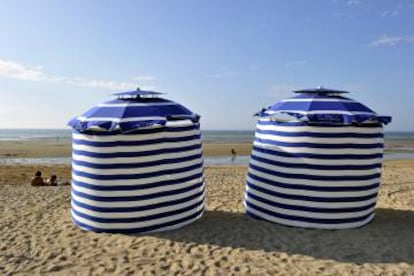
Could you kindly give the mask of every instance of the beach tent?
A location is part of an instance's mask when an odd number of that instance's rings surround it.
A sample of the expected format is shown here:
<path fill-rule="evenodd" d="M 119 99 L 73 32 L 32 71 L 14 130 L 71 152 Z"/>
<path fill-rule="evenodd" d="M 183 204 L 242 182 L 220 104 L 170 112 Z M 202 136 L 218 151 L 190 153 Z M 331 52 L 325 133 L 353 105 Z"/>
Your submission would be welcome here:
<path fill-rule="evenodd" d="M 296 97 L 285 99 L 257 113 L 258 120 L 246 183 L 245 202 L 246 212 L 253 217 L 287 225 L 300 227 L 332 229 L 351 228 L 363 226 L 373 219 L 379 186 L 383 151 L 383 125 L 391 122 L 391 117 L 378 115 L 372 110 L 360 103 L 342 95 L 348 92 L 321 88 L 296 91 Z"/>
<path fill-rule="evenodd" d="M 73 222 L 84 229 L 100 232 L 114 232 L 118 233 L 159 231 L 178 228 L 194 221 L 201 217 L 204 211 L 205 190 L 204 185 L 202 148 L 200 133 L 199 116 L 180 104 L 160 97 L 160 93 L 138 90 L 114 94 L 116 99 L 97 105 L 82 115 L 73 119 L 69 123 L 73 130 L 73 136 L 71 213 Z"/>

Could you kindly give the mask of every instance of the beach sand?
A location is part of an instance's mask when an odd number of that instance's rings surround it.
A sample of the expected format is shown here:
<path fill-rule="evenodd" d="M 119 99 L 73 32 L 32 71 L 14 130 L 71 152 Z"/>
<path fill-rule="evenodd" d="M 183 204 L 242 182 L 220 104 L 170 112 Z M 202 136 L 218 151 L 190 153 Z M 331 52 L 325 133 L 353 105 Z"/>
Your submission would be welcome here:
<path fill-rule="evenodd" d="M 0 275 L 18 274 L 97 275 L 248 275 L 414 275 L 414 161 L 390 161 L 385 163 L 376 217 L 372 223 L 360 229 L 330 231 L 293 228 L 245 217 L 242 201 L 244 188 L 244 178 L 247 170 L 245 166 L 230 166 L 210 167 L 206 168 L 207 198 L 207 211 L 199 221 L 178 230 L 160 233 L 129 235 L 86 232 L 76 227 L 70 220 L 70 187 L 32 187 L 27 183 L 34 171 L 41 168 L 45 176 L 54 173 L 63 178 L 70 179 L 70 166 L 0 166 Z"/>

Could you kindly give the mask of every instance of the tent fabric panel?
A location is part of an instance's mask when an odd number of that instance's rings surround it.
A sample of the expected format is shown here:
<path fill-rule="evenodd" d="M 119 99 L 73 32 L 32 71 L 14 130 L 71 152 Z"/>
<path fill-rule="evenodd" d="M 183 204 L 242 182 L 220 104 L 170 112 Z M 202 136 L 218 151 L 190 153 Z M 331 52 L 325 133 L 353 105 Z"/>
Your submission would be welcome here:
<path fill-rule="evenodd" d="M 320 125 L 312 126 L 302 122 L 293 123 L 274 122 L 263 118 L 258 121 L 252 153 L 249 164 L 249 169 L 246 181 L 245 205 L 247 214 L 262 219 L 291 226 L 328 229 L 340 229 L 360 227 L 372 220 L 379 187 L 383 149 L 383 134 L 382 127 L 378 124 L 367 127 L 357 126 L 332 126 Z"/>
<path fill-rule="evenodd" d="M 160 231 L 177 228 L 192 222 L 201 217 L 204 211 L 205 197 L 205 188 L 203 172 L 203 163 L 199 125 L 168 127 L 170 131 L 151 131 L 132 134 L 118 134 L 98 136 L 74 131 L 73 135 L 72 206 L 72 221 L 80 227 L 91 231 L 120 233 Z"/>

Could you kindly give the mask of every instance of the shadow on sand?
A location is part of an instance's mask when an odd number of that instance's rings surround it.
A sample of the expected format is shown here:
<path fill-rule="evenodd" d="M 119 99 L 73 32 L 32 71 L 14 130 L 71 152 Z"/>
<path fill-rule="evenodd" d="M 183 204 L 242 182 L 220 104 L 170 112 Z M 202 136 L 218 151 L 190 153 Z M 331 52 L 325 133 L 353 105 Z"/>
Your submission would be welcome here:
<path fill-rule="evenodd" d="M 242 213 L 235 213 L 219 211 L 207 211 L 199 221 L 181 229 L 173 231 L 151 234 L 156 237 L 180 242 L 216 245 L 224 247 L 241 248 L 249 250 L 263 250 L 267 252 L 284 252 L 290 254 L 299 254 L 306 255 L 321 259 L 330 259 L 343 262 L 362 263 L 383 263 L 414 262 L 414 212 L 410 211 L 387 209 L 377 209 L 375 219 L 370 224 L 358 229 L 344 230 L 320 230 L 289 227 L 251 218 Z"/>

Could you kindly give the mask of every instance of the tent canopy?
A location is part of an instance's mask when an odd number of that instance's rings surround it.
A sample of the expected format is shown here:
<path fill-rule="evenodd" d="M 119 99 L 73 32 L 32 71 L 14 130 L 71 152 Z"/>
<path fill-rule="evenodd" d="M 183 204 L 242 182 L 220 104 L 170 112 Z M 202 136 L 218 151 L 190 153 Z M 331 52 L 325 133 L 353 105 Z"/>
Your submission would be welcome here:
<path fill-rule="evenodd" d="M 67 124 L 79 132 L 95 131 L 102 132 L 111 132 L 116 131 L 122 133 L 128 133 L 140 129 L 157 128 L 165 126 L 167 121 L 188 120 L 195 122 L 199 121 L 200 116 L 181 105 L 173 101 L 158 97 L 162 93 L 150 91 L 137 90 L 135 91 L 122 92 L 113 94 L 119 98 L 102 103 L 92 108 L 80 116 L 74 118 Z"/>
<path fill-rule="evenodd" d="M 391 116 L 383 116 L 377 115 L 374 111 L 362 104 L 349 98 L 341 96 L 348 91 L 321 88 L 299 90 L 293 92 L 299 94 L 291 98 L 282 100 L 256 114 L 262 117 L 266 117 L 278 121 L 278 118 L 284 118 L 280 120 L 286 121 L 286 116 L 290 116 L 292 119 L 310 123 L 318 123 L 339 124 L 346 125 L 372 123 L 388 124 L 391 120 Z"/>

